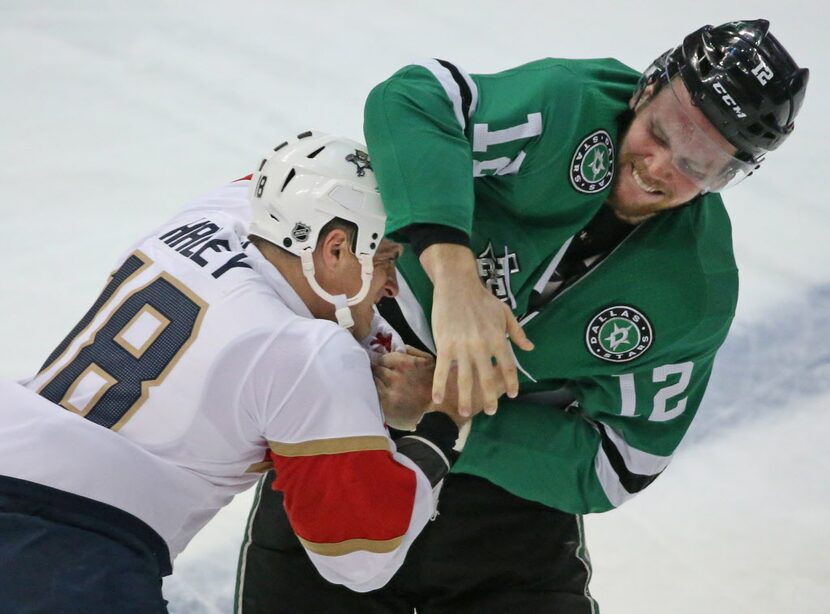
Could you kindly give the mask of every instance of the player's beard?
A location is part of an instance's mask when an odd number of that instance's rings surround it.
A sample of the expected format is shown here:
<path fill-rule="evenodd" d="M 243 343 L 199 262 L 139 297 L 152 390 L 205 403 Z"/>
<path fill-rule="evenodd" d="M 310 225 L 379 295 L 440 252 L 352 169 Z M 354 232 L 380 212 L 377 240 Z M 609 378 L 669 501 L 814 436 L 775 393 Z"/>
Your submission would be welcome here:
<path fill-rule="evenodd" d="M 644 167 L 636 155 L 623 154 L 619 162 L 615 179 L 612 185 L 611 192 L 608 200 L 609 204 L 618 216 L 626 221 L 633 223 L 641 222 L 660 211 L 676 205 L 674 195 L 670 188 L 649 177 Z M 632 174 L 635 168 L 639 176 L 648 184 L 657 188 L 660 193 L 650 193 L 641 188 Z"/>

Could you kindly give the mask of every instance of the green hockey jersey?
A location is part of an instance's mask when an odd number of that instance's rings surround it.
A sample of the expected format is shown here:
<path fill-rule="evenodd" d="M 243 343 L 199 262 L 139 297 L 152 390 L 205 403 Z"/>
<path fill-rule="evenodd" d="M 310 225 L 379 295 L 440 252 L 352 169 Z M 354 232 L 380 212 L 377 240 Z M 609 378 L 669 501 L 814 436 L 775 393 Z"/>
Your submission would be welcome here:
<path fill-rule="evenodd" d="M 547 59 L 493 75 L 469 75 L 451 64 L 438 60 L 404 68 L 374 89 L 366 103 L 365 135 L 389 218 L 388 229 L 391 235 L 411 224 L 434 222 L 467 232 L 484 284 L 517 313 L 537 348 L 532 353 L 516 352 L 521 374 L 521 397 L 502 400 L 496 416 L 477 416 L 455 470 L 482 476 L 519 496 L 577 514 L 614 508 L 647 486 L 666 466 L 700 405 L 716 351 L 727 334 L 737 300 L 737 272 L 732 253 L 729 220 L 719 196 L 711 194 L 642 223 L 597 266 L 537 310 L 529 310 L 530 296 L 545 286 L 573 236 L 589 222 L 607 198 L 612 183 L 624 116 L 639 74 L 614 60 L 567 60 Z M 432 287 L 413 253 L 401 259 L 402 274 L 426 314 L 431 312 Z M 547 393 L 565 388 L 573 402 L 565 409 L 548 401 Z"/>

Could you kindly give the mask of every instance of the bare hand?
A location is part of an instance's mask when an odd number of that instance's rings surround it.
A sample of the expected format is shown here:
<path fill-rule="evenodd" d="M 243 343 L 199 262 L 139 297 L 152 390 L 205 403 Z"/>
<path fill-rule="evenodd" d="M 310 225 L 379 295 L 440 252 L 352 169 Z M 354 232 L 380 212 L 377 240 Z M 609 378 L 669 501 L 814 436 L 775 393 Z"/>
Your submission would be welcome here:
<path fill-rule="evenodd" d="M 378 357 L 376 363 L 372 368 L 375 381 L 387 425 L 402 430 L 412 430 L 431 405 L 431 385 L 434 366 L 434 359 L 431 355 L 407 346 L 407 353 L 391 352 Z"/>
<path fill-rule="evenodd" d="M 456 365 L 458 382 L 458 411 L 463 416 L 471 415 L 478 388 L 483 409 L 489 414 L 495 413 L 501 389 L 512 398 L 518 394 L 518 380 L 515 361 L 506 335 L 522 350 L 532 350 L 533 346 L 509 308 L 487 291 L 480 281 L 472 252 L 467 247 L 450 244 L 433 244 L 421 253 L 421 262 L 433 282 L 434 290 L 432 313 L 432 328 L 437 351 L 437 357 L 432 390 L 433 401 L 438 405 L 443 402 L 452 365 Z"/>
<path fill-rule="evenodd" d="M 472 417 L 483 411 L 489 415 L 495 414 L 495 410 L 486 410 L 481 395 L 481 387 L 476 373 L 471 400 L 471 411 L 460 413 L 458 399 L 458 392 L 457 369 L 452 366 L 446 384 L 444 401 L 440 404 L 432 403 L 432 410 L 443 412 L 452 418 L 459 428 L 472 419 Z M 497 399 L 505 394 L 504 383 L 501 377 L 497 375 Z M 495 370 L 495 366 L 490 367 Z"/>
<path fill-rule="evenodd" d="M 440 405 L 431 401 L 431 388 L 435 361 L 432 355 L 407 345 L 405 354 L 398 352 L 378 356 L 373 369 L 382 407 L 390 407 L 389 414 L 404 413 L 404 420 L 408 422 L 416 417 L 414 424 L 420 419 L 420 414 L 435 411 L 447 414 L 460 429 L 472 416 L 482 411 L 483 403 L 480 398 L 474 394 L 472 402 L 473 409 L 471 413 L 462 416 L 458 411 L 457 373 L 455 367 L 451 369 L 447 383 L 445 399 Z M 505 390 L 499 389 L 499 396 L 503 395 Z M 474 389 L 480 390 L 477 384 Z"/>

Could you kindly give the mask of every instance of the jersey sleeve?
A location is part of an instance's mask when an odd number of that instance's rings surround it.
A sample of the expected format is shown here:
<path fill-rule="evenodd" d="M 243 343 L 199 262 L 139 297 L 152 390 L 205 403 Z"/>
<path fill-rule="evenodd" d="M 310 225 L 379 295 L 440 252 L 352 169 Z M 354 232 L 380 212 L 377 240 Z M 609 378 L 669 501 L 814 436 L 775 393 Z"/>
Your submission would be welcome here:
<path fill-rule="evenodd" d="M 608 375 L 574 380 L 568 384 L 573 402 L 565 408 L 520 399 L 504 401 L 494 417 L 483 416 L 476 419 L 455 470 L 487 477 L 515 494 L 570 513 L 603 512 L 617 507 L 649 486 L 668 465 L 675 450 L 685 434 L 700 404 L 711 373 L 714 356 L 713 352 L 695 358 L 683 359 L 658 367 L 645 366 L 622 375 Z"/>
<path fill-rule="evenodd" d="M 372 90 L 365 104 L 364 133 L 387 213 L 387 233 L 393 238 L 402 239 L 396 231 L 413 224 L 438 224 L 450 227 L 471 235 L 474 201 L 472 148 L 467 136 L 468 122 L 474 111 L 477 93 L 475 84 L 466 73 L 446 62 L 431 60 L 421 65 L 413 65 L 404 68 Z"/>
<path fill-rule="evenodd" d="M 449 468 L 448 460 L 427 446 L 420 446 L 409 455 L 398 450 L 385 429 L 366 353 L 345 331 L 337 329 L 325 339 L 315 342 L 319 347 L 305 362 L 286 397 L 267 392 L 259 412 L 277 478 L 272 486 L 284 493 L 284 505 L 290 522 L 314 565 L 326 580 L 362 592 L 382 587 L 401 565 L 409 547 L 435 511 L 441 481 Z M 267 390 L 267 367 L 253 377 Z M 292 340 L 281 338 L 278 355 L 282 356 Z M 271 360 L 258 361 L 279 370 L 280 364 Z M 441 457 L 441 467 L 435 467 L 436 456 Z"/>

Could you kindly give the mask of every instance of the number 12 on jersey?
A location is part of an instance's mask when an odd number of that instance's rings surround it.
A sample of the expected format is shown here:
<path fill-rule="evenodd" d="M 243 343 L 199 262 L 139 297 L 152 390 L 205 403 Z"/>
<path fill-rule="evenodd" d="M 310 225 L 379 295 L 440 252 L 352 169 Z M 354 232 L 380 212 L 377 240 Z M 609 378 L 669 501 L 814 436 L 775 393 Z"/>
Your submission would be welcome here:
<path fill-rule="evenodd" d="M 480 153 L 487 152 L 490 146 L 503 144 L 531 138 L 542 134 L 542 116 L 540 112 L 528 114 L 526 123 L 499 130 L 491 131 L 488 123 L 474 124 L 472 148 L 473 152 Z M 502 157 L 486 160 L 473 160 L 473 177 L 480 177 L 490 175 L 513 175 L 518 173 L 526 156 L 525 150 L 521 150 L 514 158 Z"/>
<path fill-rule="evenodd" d="M 679 375 L 679 379 L 675 383 L 659 389 L 654 396 L 652 410 L 648 419 L 651 421 L 662 422 L 670 420 L 680 415 L 685 411 L 687 403 L 687 397 L 677 399 L 671 407 L 669 407 L 670 401 L 685 392 L 690 382 L 694 364 L 690 361 L 676 364 L 664 365 L 653 370 L 652 377 L 652 383 L 666 382 L 671 376 Z M 621 416 L 635 416 L 637 401 L 634 374 L 629 373 L 616 376 L 619 380 L 621 397 Z"/>

